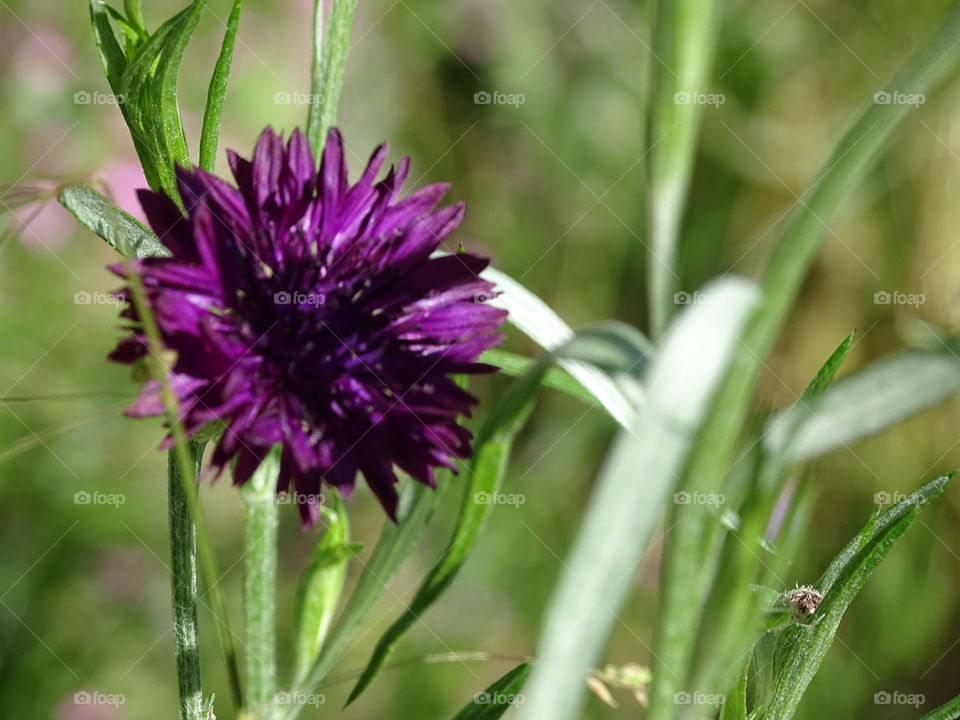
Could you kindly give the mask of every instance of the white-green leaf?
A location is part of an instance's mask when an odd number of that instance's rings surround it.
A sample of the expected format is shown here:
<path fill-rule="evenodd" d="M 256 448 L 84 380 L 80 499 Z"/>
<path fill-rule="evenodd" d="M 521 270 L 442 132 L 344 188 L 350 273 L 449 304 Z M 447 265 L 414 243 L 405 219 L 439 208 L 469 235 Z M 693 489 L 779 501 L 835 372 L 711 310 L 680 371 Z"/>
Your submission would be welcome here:
<path fill-rule="evenodd" d="M 818 396 L 781 412 L 772 420 L 764 441 L 767 450 L 775 453 L 786 452 L 792 462 L 808 460 L 883 431 L 960 393 L 960 358 L 946 350 L 942 352 L 908 351 L 883 360 L 839 381 Z"/>
<path fill-rule="evenodd" d="M 524 333 L 545 350 L 553 351 L 573 339 L 575 334 L 572 328 L 565 322 L 543 301 L 509 276 L 493 268 L 487 268 L 482 274 L 484 278 L 494 283 L 500 295 L 488 302 L 509 312 L 508 321 Z M 593 394 L 609 414 L 624 428 L 630 427 L 635 413 L 635 402 L 627 395 L 630 391 L 621 386 L 598 368 L 583 362 L 565 359 L 558 364 Z"/>
<path fill-rule="evenodd" d="M 727 367 L 742 325 L 758 298 L 757 287 L 741 279 L 727 278 L 709 286 L 705 303 L 689 306 L 665 335 L 664 341 L 648 372 L 648 396 L 630 431 L 621 432 L 605 463 L 560 584 L 553 597 L 538 647 L 538 658 L 519 717 L 523 720 L 563 720 L 579 716 L 588 668 L 595 666 L 608 638 L 639 561 L 674 488 L 687 453 Z"/>

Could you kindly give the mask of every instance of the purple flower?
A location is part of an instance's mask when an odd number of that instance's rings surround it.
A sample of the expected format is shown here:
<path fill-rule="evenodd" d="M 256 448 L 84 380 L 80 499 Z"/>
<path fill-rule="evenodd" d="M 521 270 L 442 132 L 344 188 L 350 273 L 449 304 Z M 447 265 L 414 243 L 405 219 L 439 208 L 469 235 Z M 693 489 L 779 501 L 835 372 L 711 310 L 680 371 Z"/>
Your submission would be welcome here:
<path fill-rule="evenodd" d="M 201 170 L 178 169 L 178 185 L 187 216 L 165 195 L 141 190 L 140 199 L 149 221 L 172 256 L 137 260 L 132 268 L 112 267 L 122 278 L 132 271 L 140 274 L 166 348 L 173 351 L 170 380 L 179 398 L 182 421 L 190 436 L 209 423 L 220 422 L 225 427 L 211 457 L 217 475 L 235 458 L 234 481 L 243 485 L 275 444 L 283 447 L 278 492 L 295 491 L 305 527 L 318 519 L 317 500 L 323 481 L 349 495 L 360 472 L 391 518 L 396 516 L 396 468 L 433 487 L 435 471 L 471 454 L 471 434 L 457 422 L 476 402 L 450 375 L 490 372 L 493 368 L 477 361 L 479 354 L 499 343 L 504 312 L 482 302 L 494 294 L 491 284 L 478 276 L 489 261 L 465 252 L 433 257 L 443 240 L 461 224 L 464 204 L 435 209 L 448 185 L 430 185 L 402 199 L 399 193 L 409 171 L 406 158 L 375 183 L 388 147 L 377 148 L 357 183 L 349 185 L 341 135 L 335 130 L 328 136 L 319 173 L 303 133 L 295 130 L 287 144 L 269 127 L 259 138 L 250 161 L 230 152 L 229 159 L 237 187 Z M 109 357 L 116 362 L 135 363 L 149 352 L 136 308 L 128 304 L 121 315 L 130 321 L 129 332 Z M 163 413 L 159 383 L 150 381 L 126 414 L 139 418 Z M 128 287 L 119 294 L 129 303 Z"/>

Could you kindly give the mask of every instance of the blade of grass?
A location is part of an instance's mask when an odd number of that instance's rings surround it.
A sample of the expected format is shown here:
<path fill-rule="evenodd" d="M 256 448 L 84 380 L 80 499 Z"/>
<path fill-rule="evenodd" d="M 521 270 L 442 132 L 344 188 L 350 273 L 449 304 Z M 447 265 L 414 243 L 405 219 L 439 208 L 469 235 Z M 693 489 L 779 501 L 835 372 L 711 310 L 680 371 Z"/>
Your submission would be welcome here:
<path fill-rule="evenodd" d="M 677 250 L 682 215 L 692 171 L 704 105 L 699 99 L 706 94 L 719 21 L 717 0 L 662 0 L 657 3 L 654 34 L 653 91 L 654 102 L 649 105 L 650 115 L 648 209 L 651 246 L 648 264 L 652 337 L 658 337 L 666 327 L 676 305 L 673 296 L 677 289 Z"/>
<path fill-rule="evenodd" d="M 532 668 L 529 664 L 524 663 L 515 668 L 480 693 L 455 716 L 452 720 L 496 720 L 504 715 L 518 698 L 524 683 Z"/>
<path fill-rule="evenodd" d="M 495 284 L 499 295 L 489 300 L 490 304 L 508 311 L 508 321 L 529 337 L 543 349 L 551 351 L 568 342 L 575 336 L 573 329 L 565 322 L 542 300 L 523 286 L 501 271 L 489 267 L 483 271 L 482 276 Z M 589 390 L 622 427 L 629 428 L 636 411 L 634 402 L 617 383 L 600 370 L 588 364 L 571 360 L 560 360 L 560 366 Z"/>
<path fill-rule="evenodd" d="M 859 184 L 911 109 L 904 105 L 873 104 L 872 97 L 864 106 L 838 144 L 813 184 L 791 211 L 761 284 L 765 295 L 747 325 L 730 372 L 722 386 L 684 472 L 684 485 L 692 491 L 716 494 L 729 467 L 760 371 L 823 239 L 825 228 Z M 675 514 L 676 525 L 667 540 L 663 564 L 661 608 L 654 645 L 654 667 L 649 720 L 668 720 L 674 711 L 673 698 L 686 682 L 699 616 L 701 598 L 705 595 L 710 569 L 703 567 L 699 552 L 706 529 L 704 516 L 692 505 Z M 960 3 L 954 3 L 950 14 L 887 86 L 899 92 L 926 94 L 955 69 L 960 59 Z"/>
<path fill-rule="evenodd" d="M 319 158 L 328 131 L 335 123 L 349 46 L 350 33 L 358 0 L 332 0 L 329 25 L 322 41 L 315 37 L 314 44 L 313 74 L 311 92 L 312 96 L 308 111 L 307 136 L 315 155 Z M 322 0 L 317 0 L 314 18 L 314 34 L 322 30 L 321 8 Z M 320 52 L 319 63 L 315 55 Z"/>
<path fill-rule="evenodd" d="M 670 329 L 648 373 L 649 395 L 630 432 L 621 432 L 605 462 L 558 587 L 553 595 L 538 645 L 538 657 L 525 702 L 519 712 L 519 720 L 565 720 L 579 715 L 586 688 L 584 680 L 589 669 L 596 665 L 632 581 L 632 577 L 675 486 L 678 472 L 707 412 L 710 400 L 726 371 L 742 324 L 758 299 L 755 285 L 730 277 L 711 286 L 705 303 L 690 306 Z"/>
<path fill-rule="evenodd" d="M 763 442 L 769 453 L 788 453 L 791 461 L 805 461 L 881 432 L 960 393 L 960 358 L 947 348 L 940 351 L 908 351 L 880 361 L 842 380 L 815 400 L 780 412 L 770 423 Z"/>
<path fill-rule="evenodd" d="M 924 715 L 920 720 L 957 720 L 960 716 L 960 696 L 957 696 L 943 705 Z"/>
<path fill-rule="evenodd" d="M 242 8 L 243 0 L 235 0 L 230 14 L 228 18 L 220 53 L 217 60 L 208 90 L 206 105 L 203 118 L 199 151 L 199 166 L 210 173 L 214 171 L 223 109 Z"/>

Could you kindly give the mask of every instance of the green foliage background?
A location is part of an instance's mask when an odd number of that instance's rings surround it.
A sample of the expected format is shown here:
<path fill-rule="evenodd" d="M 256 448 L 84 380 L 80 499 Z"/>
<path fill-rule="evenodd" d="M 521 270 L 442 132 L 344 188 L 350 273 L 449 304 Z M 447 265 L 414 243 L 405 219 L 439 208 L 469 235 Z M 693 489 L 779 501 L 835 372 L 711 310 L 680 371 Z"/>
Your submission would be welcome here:
<path fill-rule="evenodd" d="M 355 172 L 378 141 L 391 140 L 394 158 L 412 156 L 412 186 L 447 179 L 470 209 L 459 238 L 549 301 L 574 326 L 610 316 L 641 326 L 646 315 L 643 197 L 644 108 L 649 62 L 648 4 L 618 0 L 535 2 L 463 0 L 441 3 L 360 2 L 340 114 Z M 123 368 L 103 362 L 117 335 L 113 305 L 76 303 L 75 293 L 105 293 L 118 283 L 104 268 L 115 254 L 52 203 L 26 227 L 5 215 L 0 268 L 0 717 L 64 719 L 173 717 L 176 706 L 169 610 L 164 467 L 159 424 L 119 416 L 136 387 Z M 760 267 L 784 212 L 793 204 L 864 95 L 870 94 L 938 19 L 944 0 L 841 2 L 834 0 L 727 2 L 711 92 L 724 93 L 726 103 L 707 108 L 681 250 L 683 288 L 690 290 L 723 271 L 751 274 Z M 763 379 L 761 403 L 776 407 L 793 399 L 840 340 L 856 327 L 858 338 L 843 373 L 912 342 L 920 319 L 955 331 L 960 315 L 960 113 L 960 84 L 919 106 L 888 155 L 831 233 Z M 548 391 L 518 446 L 504 492 L 523 494 L 524 504 L 497 508 L 484 539 L 452 588 L 401 644 L 398 658 L 467 649 L 520 657 L 532 652 L 541 616 L 613 428 L 607 417 Z M 958 499 L 954 488 L 918 520 L 854 603 L 797 718 L 913 718 L 956 693 L 960 651 Z M 135 155 L 116 106 L 75 102 L 75 93 L 108 92 L 92 44 L 85 2 L 4 0 L 0 5 L 0 186 L 52 186 L 69 178 L 104 178 L 127 211 Z M 810 582 L 870 514 L 874 493 L 908 491 L 925 478 L 960 465 L 958 404 L 953 402 L 879 437 L 830 456 L 811 469 L 820 494 L 801 558 L 784 584 Z M 305 121 L 306 105 L 282 101 L 309 89 L 309 2 L 246 0 L 217 166 L 225 172 L 224 146 L 247 153 L 264 124 L 288 130 Z M 512 661 L 401 667 L 388 671 L 343 717 L 448 718 L 476 692 L 507 670 Z M 440 552 L 449 530 L 457 494 L 451 491 L 417 555 L 392 587 L 342 669 L 358 668 Z M 231 3 L 211 0 L 183 65 L 181 103 L 195 157 L 204 94 Z M 650 554 L 607 656 L 612 663 L 646 662 L 656 601 L 657 549 Z M 240 616 L 240 507 L 227 481 L 202 489 L 235 618 Z M 309 558 L 317 534 L 303 535 L 291 507 L 282 513 L 281 605 L 290 608 L 280 634 L 288 641 L 295 579 Z M 363 488 L 351 503 L 353 533 L 370 544 L 383 515 Z M 206 686 L 227 698 L 209 613 L 203 617 Z M 76 715 L 72 693 L 84 690 L 124 695 L 124 705 Z M 877 691 L 925 694 L 924 708 L 874 705 Z M 877 291 L 923 294 L 919 308 L 876 304 Z M 350 686 L 329 687 L 324 705 L 304 717 L 334 716 Z M 75 504 L 77 492 L 123 493 L 121 506 Z M 629 696 L 617 712 L 592 701 L 590 718 L 637 717 Z M 476 92 L 523 94 L 522 105 L 476 104 Z M 174 13 L 180 2 L 145 2 L 148 25 Z M 18 192 L 4 189 L 0 208 L 25 217 Z M 490 380 L 476 389 L 489 398 L 504 381 Z"/>

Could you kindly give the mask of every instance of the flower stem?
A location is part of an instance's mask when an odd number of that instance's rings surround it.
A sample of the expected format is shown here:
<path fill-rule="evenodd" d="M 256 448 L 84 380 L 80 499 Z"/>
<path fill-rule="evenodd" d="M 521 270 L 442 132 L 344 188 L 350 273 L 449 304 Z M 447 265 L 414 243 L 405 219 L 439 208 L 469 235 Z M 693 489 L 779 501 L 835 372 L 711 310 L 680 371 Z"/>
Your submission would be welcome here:
<path fill-rule="evenodd" d="M 273 451 L 264 461 L 241 491 L 245 520 L 245 560 L 246 672 L 247 708 L 254 718 L 265 720 L 272 715 L 271 708 L 276 688 L 275 647 L 275 599 L 277 552 L 277 518 L 276 483 L 279 470 L 279 453 Z"/>
<path fill-rule="evenodd" d="M 202 720 L 202 707 L 203 701 L 200 670 L 198 619 L 198 592 L 196 546 L 196 533 L 184 492 L 184 485 L 175 453 L 170 451 L 168 465 L 169 519 L 171 543 L 172 597 L 176 661 L 180 702 L 180 720 Z M 191 458 L 198 470 L 202 452 L 202 444 L 191 442 L 189 446 Z"/>

